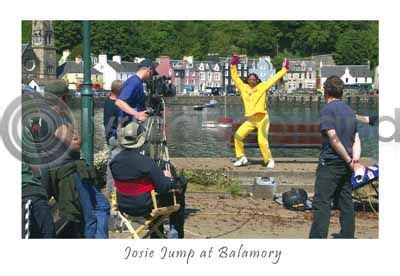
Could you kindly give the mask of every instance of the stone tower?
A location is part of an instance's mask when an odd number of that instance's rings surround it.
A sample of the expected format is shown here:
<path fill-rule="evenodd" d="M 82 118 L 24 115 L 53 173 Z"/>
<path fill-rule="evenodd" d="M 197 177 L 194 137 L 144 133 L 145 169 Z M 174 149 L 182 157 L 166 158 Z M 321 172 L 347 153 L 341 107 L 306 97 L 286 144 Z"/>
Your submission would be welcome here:
<path fill-rule="evenodd" d="M 56 50 L 54 42 L 54 33 L 51 21 L 32 21 L 32 48 L 39 61 L 38 68 L 35 75 L 35 79 L 42 80 L 49 80 L 56 79 L 56 70 L 57 66 L 56 55 Z"/>

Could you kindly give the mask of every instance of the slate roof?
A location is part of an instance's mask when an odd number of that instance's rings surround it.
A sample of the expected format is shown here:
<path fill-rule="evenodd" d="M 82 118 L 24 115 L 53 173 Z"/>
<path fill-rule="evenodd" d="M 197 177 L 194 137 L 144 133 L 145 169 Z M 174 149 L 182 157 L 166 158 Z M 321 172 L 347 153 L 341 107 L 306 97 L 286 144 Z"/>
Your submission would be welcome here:
<path fill-rule="evenodd" d="M 289 60 L 289 64 L 290 68 L 289 70 L 290 72 L 305 71 L 315 71 L 316 69 L 316 64 L 314 61 L 298 60 Z M 301 69 L 303 62 L 304 64 L 304 70 L 299 69 L 300 67 Z"/>
<path fill-rule="evenodd" d="M 122 61 L 121 64 L 117 62 L 113 61 L 107 61 L 108 63 L 115 71 L 120 72 L 136 72 L 138 69 L 138 64 L 133 62 L 130 62 Z"/>
<path fill-rule="evenodd" d="M 321 77 L 329 77 L 335 75 L 340 77 L 344 75 L 346 68 L 348 68 L 349 72 L 352 77 L 370 77 L 370 70 L 368 65 L 337 65 L 335 66 L 325 66 L 321 68 Z"/>
<path fill-rule="evenodd" d="M 77 63 L 73 61 L 68 61 L 63 64 L 57 67 L 57 77 L 59 78 L 63 76 L 68 73 L 83 73 L 83 62 L 79 63 Z M 97 70 L 93 68 L 91 68 L 91 74 L 102 75 L 102 73 Z"/>

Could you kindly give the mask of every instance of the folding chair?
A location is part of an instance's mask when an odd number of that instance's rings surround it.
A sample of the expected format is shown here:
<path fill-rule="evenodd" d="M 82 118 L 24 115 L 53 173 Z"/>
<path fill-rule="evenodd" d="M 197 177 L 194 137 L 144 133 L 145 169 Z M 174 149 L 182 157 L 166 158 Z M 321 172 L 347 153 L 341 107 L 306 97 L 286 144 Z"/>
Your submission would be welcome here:
<path fill-rule="evenodd" d="M 154 233 L 161 238 L 166 238 L 165 234 L 158 229 L 161 224 L 173 213 L 179 210 L 180 206 L 176 200 L 175 190 L 171 190 L 172 195 L 173 199 L 173 205 L 164 207 L 158 207 L 157 199 L 156 197 L 158 194 L 152 189 L 151 196 L 153 205 L 153 209 L 147 217 L 138 217 L 129 215 L 123 212 L 118 210 L 118 206 L 116 201 L 116 197 L 115 192 L 112 196 L 112 208 L 117 214 L 121 221 L 119 226 L 117 228 L 121 233 L 125 225 L 131 235 L 131 238 L 135 239 L 139 239 L 150 238 L 151 234 Z"/>

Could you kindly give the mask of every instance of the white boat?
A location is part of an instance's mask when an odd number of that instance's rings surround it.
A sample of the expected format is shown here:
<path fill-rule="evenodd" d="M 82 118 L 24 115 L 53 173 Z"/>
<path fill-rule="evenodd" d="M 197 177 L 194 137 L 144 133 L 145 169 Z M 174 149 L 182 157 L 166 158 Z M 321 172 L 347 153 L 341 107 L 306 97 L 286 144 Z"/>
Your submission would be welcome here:
<path fill-rule="evenodd" d="M 227 128 L 232 127 L 232 123 L 224 123 L 216 121 L 204 121 L 206 122 L 202 122 L 202 127 L 205 128 Z"/>

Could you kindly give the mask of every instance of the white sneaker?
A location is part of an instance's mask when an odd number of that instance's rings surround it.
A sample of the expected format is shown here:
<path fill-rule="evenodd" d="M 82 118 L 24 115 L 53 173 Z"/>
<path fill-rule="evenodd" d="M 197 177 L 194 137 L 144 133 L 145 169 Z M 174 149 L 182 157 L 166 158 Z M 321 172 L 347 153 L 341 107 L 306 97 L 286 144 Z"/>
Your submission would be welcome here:
<path fill-rule="evenodd" d="M 273 169 L 275 164 L 274 160 L 272 159 L 270 160 L 269 161 L 266 166 L 268 169 Z"/>
<path fill-rule="evenodd" d="M 247 158 L 244 156 L 240 157 L 242 158 L 237 159 L 237 160 L 234 164 L 235 168 L 236 167 L 242 166 L 247 164 L 248 162 Z"/>

